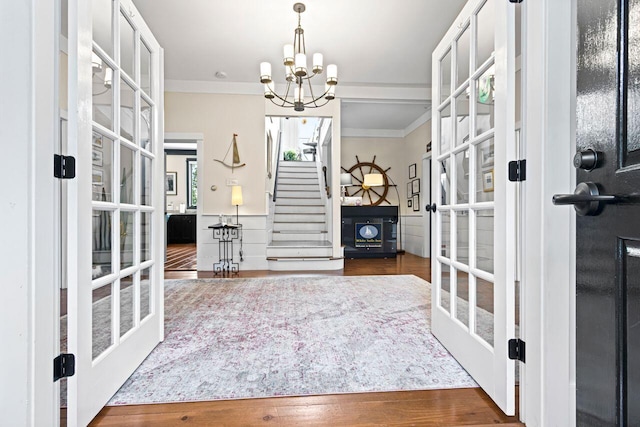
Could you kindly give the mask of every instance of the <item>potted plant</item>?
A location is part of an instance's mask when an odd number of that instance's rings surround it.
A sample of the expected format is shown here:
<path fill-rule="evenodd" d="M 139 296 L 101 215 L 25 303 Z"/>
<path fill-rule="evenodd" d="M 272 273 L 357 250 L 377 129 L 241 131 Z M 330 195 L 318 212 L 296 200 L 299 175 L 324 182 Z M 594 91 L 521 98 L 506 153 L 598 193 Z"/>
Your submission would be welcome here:
<path fill-rule="evenodd" d="M 296 152 L 292 150 L 287 150 L 289 151 L 284 152 L 284 160 L 287 161 L 293 161 L 297 160 L 297 156 Z"/>

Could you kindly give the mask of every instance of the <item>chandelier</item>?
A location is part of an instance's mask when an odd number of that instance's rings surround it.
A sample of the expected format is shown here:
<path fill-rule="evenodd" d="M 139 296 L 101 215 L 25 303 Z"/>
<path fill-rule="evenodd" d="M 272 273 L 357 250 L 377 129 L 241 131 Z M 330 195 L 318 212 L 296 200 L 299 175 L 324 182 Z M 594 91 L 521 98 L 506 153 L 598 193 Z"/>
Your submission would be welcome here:
<path fill-rule="evenodd" d="M 285 68 L 286 89 L 283 96 L 276 94 L 272 79 L 271 66 L 270 62 L 261 62 L 260 67 L 261 81 L 264 85 L 264 96 L 276 105 L 289 108 L 293 107 L 295 111 L 304 111 L 305 107 L 314 108 L 321 107 L 335 98 L 335 88 L 338 82 L 337 75 L 337 65 L 331 64 L 327 66 L 327 75 L 324 93 L 316 98 L 311 83 L 312 78 L 323 73 L 323 56 L 320 52 L 313 55 L 313 65 L 310 74 L 308 71 L 304 31 L 301 25 L 301 14 L 307 8 L 301 3 L 295 3 L 293 9 L 298 15 L 298 25 L 295 31 L 293 45 L 288 44 L 284 46 L 284 57 L 283 61 Z M 310 98 L 305 99 L 305 81 L 308 85 Z"/>

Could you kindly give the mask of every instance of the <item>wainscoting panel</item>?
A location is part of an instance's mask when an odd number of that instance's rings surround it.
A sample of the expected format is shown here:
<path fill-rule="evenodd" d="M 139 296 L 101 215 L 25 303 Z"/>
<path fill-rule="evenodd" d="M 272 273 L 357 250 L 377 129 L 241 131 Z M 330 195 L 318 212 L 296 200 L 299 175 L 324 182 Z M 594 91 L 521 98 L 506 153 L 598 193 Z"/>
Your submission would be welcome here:
<path fill-rule="evenodd" d="M 421 215 L 402 216 L 402 227 L 404 232 L 403 237 L 403 243 L 405 251 L 418 256 L 425 257 L 428 252 L 424 246 L 424 239 L 423 220 Z"/>

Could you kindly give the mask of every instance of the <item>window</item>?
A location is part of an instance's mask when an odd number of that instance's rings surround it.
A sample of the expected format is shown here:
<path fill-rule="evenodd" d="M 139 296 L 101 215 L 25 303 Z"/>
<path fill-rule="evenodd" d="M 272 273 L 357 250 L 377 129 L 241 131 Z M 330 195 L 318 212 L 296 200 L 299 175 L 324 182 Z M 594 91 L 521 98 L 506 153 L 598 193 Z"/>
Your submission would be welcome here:
<path fill-rule="evenodd" d="M 197 174 L 197 158 L 187 158 L 187 204 L 189 209 L 195 209 L 197 206 L 197 202 L 198 194 L 197 189 L 198 185 Z"/>

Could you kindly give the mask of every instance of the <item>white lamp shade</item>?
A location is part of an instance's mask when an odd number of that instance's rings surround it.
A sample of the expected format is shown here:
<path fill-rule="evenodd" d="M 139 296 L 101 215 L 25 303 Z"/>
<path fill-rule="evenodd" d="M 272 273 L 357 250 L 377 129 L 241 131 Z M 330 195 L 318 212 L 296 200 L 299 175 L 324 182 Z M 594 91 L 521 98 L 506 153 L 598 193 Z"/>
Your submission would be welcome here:
<path fill-rule="evenodd" d="M 284 56 L 284 65 L 289 66 L 293 66 L 294 64 L 294 49 L 293 45 L 289 44 L 288 44 L 283 47 Z"/>
<path fill-rule="evenodd" d="M 94 52 L 92 52 L 92 72 L 94 73 L 98 73 L 102 71 L 103 65 L 102 61 L 98 55 Z"/>
<path fill-rule="evenodd" d="M 295 74 L 298 76 L 305 76 L 307 73 L 307 64 L 306 55 L 303 53 L 299 53 L 295 55 Z"/>
<path fill-rule="evenodd" d="M 325 97 L 327 100 L 331 100 L 335 99 L 335 95 L 336 85 L 333 85 L 325 84 L 325 93 L 326 91 Z"/>
<path fill-rule="evenodd" d="M 271 76 L 271 64 L 268 62 L 262 62 L 260 65 L 261 82 L 267 84 L 265 83 L 269 83 L 272 81 Z"/>
<path fill-rule="evenodd" d="M 338 81 L 337 76 L 337 65 L 333 64 L 331 64 L 327 66 L 327 79 L 326 83 L 330 85 L 336 85 Z"/>
<path fill-rule="evenodd" d="M 315 53 L 313 56 L 313 72 L 318 74 L 322 73 L 323 69 L 323 55 L 320 53 Z"/>
<path fill-rule="evenodd" d="M 232 185 L 232 191 L 231 204 L 235 206 L 243 205 L 242 186 L 238 185 L 234 185 L 233 187 Z"/>
<path fill-rule="evenodd" d="M 270 84 L 264 84 L 264 94 L 265 98 L 270 99 L 274 98 L 275 97 L 272 85 L 272 83 L 268 83 Z"/>
<path fill-rule="evenodd" d="M 341 173 L 340 176 L 340 185 L 343 186 L 347 186 L 352 185 L 352 178 L 350 173 Z"/>
<path fill-rule="evenodd" d="M 113 71 L 111 68 L 107 67 L 105 71 L 104 84 L 104 85 L 106 88 L 110 88 L 112 87 L 113 79 Z"/>
<path fill-rule="evenodd" d="M 381 174 L 365 174 L 364 177 L 364 181 L 363 185 L 367 187 L 382 186 L 384 185 L 383 175 Z"/>

